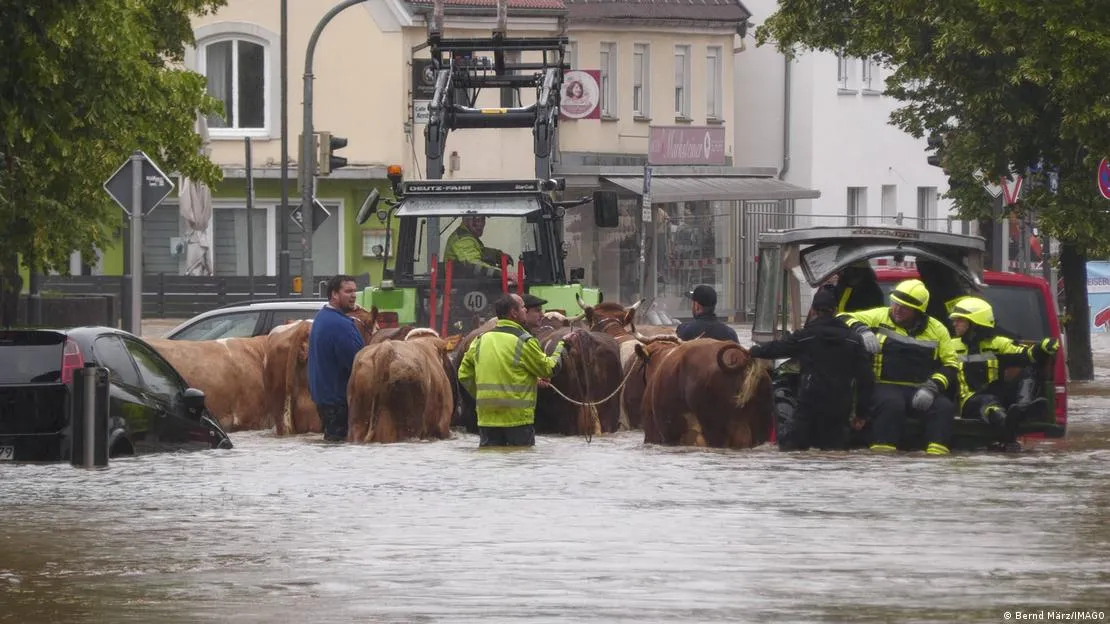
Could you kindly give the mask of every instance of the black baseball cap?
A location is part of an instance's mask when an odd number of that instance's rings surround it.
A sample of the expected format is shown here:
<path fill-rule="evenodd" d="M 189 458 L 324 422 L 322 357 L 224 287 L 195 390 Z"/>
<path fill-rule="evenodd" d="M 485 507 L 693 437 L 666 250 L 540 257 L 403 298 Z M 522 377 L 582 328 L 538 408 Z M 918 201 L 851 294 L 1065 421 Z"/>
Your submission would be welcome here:
<path fill-rule="evenodd" d="M 692 300 L 698 303 L 704 307 L 710 308 L 715 306 L 717 302 L 717 294 L 714 288 L 710 286 L 702 284 L 697 286 L 686 295 Z"/>
<path fill-rule="evenodd" d="M 524 294 L 522 297 L 525 309 L 536 307 L 540 307 L 548 303 L 548 301 L 530 294 Z"/>

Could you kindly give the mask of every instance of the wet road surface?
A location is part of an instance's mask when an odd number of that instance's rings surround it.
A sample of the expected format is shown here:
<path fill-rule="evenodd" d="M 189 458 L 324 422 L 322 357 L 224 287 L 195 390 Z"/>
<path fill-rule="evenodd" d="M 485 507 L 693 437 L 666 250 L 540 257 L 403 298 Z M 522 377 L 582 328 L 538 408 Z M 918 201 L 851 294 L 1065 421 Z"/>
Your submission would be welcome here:
<path fill-rule="evenodd" d="M 592 439 L 541 437 L 532 450 L 477 451 L 477 436 L 461 434 L 449 441 L 378 446 L 331 445 L 314 436 L 280 439 L 267 432 L 233 434 L 236 449 L 121 459 L 105 470 L 87 471 L 67 466 L 0 465 L 0 622 L 459 622 L 576 621 L 707 622 L 1002 622 L 1006 612 L 1052 609 L 1110 611 L 1110 371 L 1101 368 L 1097 382 L 1072 385 L 1069 437 L 1032 446 L 1019 455 L 963 454 L 938 458 L 915 453 L 875 457 L 866 452 L 783 454 L 767 446 L 744 452 L 645 447 L 638 432 Z"/>

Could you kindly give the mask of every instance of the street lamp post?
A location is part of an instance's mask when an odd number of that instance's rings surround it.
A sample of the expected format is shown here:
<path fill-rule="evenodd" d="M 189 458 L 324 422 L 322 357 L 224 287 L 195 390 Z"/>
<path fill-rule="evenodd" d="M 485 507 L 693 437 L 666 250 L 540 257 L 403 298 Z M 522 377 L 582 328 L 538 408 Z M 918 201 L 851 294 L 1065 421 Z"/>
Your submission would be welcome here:
<path fill-rule="evenodd" d="M 304 234 L 304 254 L 301 267 L 302 281 L 302 288 L 314 288 L 314 281 L 312 251 L 312 240 L 315 228 L 313 209 L 316 164 L 314 133 L 313 128 L 313 63 L 315 48 L 324 28 L 339 13 L 352 6 L 366 2 L 368 0 L 345 0 L 328 11 L 317 24 L 310 38 L 306 51 L 304 81 L 304 119 L 302 133 L 302 157 L 304 164 L 304 178 L 302 186 L 301 212 Z"/>

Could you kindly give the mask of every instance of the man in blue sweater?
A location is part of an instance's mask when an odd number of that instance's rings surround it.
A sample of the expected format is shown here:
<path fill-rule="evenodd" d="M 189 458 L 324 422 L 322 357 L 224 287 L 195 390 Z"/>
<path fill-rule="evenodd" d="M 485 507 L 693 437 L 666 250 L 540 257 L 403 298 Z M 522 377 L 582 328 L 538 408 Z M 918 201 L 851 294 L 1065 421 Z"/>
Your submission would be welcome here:
<path fill-rule="evenodd" d="M 348 313 L 356 308 L 357 287 L 353 278 L 347 275 L 337 275 L 328 280 L 328 302 L 315 316 L 310 333 L 308 355 L 308 374 L 311 397 L 317 408 L 322 423 L 325 441 L 343 441 L 347 438 L 348 420 L 347 387 L 355 356 L 364 345 L 361 335 Z"/>

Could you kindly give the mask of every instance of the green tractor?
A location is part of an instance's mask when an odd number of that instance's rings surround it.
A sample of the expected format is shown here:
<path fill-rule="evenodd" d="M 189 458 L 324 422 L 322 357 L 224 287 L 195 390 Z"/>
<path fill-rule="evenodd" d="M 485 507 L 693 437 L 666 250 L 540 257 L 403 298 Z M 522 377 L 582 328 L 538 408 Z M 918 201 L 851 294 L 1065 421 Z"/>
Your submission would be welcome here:
<path fill-rule="evenodd" d="M 373 194 L 359 212 L 360 225 L 374 213 L 391 228 L 393 219 L 400 219 L 396 246 L 384 245 L 383 257 L 392 256 L 392 266 L 384 269 L 381 283 L 362 292 L 362 306 L 376 306 L 384 315 L 383 324 L 411 324 L 432 327 L 446 336 L 468 332 L 494 316 L 493 302 L 507 292 L 529 293 L 549 301 L 544 311 L 558 310 L 571 317 L 581 312 L 576 295 L 589 306 L 598 303 L 603 295 L 595 288 L 583 287 L 584 268 L 566 271 L 562 224 L 565 211 L 590 202 L 591 198 L 556 202 L 554 194 L 565 189 L 565 181 L 552 179 L 551 166 L 563 86 L 563 72 L 570 68 L 566 58 L 567 37 L 508 37 L 502 25 L 491 37 L 446 39 L 436 25 L 425 44 L 436 83 L 425 128 L 426 180 L 403 181 L 399 166 L 391 166 L 388 173 L 396 199 L 384 201 L 388 208 L 378 211 L 379 198 Z M 532 128 L 535 175 L 531 179 L 443 180 L 446 137 L 454 129 Z M 466 218 L 480 217 L 516 247 L 483 259 L 481 264 L 446 261 L 440 255 L 440 237 L 454 231 Z M 600 190 L 593 195 L 595 222 L 599 227 L 615 227 L 618 222 L 617 194 Z M 499 89 L 503 101 L 521 102 L 520 89 L 533 89 L 536 98 L 528 105 L 491 108 L 476 105 L 482 89 Z"/>
<path fill-rule="evenodd" d="M 558 202 L 550 196 L 563 185 L 560 180 L 427 180 L 402 182 L 396 170 L 394 181 L 396 200 L 385 200 L 387 208 L 376 211 L 373 199 L 358 215 L 361 223 L 374 214 L 387 224 L 387 233 L 392 230 L 392 219 L 400 219 L 392 266 L 385 267 L 380 284 L 367 288 L 361 295 L 361 306 L 377 306 L 384 325 L 410 324 L 431 327 L 445 335 L 465 334 L 494 316 L 493 302 L 505 293 L 529 293 L 548 301 L 544 311 L 559 311 L 570 317 L 582 313 L 576 297 L 593 306 L 603 298 L 599 289 L 581 285 L 585 270 L 579 267 L 566 272 L 562 222 L 565 211 L 593 201 L 596 214 L 614 215 L 617 209 L 616 193 L 598 190 L 592 198 Z M 519 249 L 507 249 L 486 257 L 481 265 L 445 260 L 425 242 L 455 229 L 465 217 L 483 217 L 501 231 L 520 231 Z M 430 227 L 442 227 L 434 236 L 427 236 Z M 387 237 L 386 249 L 392 248 Z"/>

